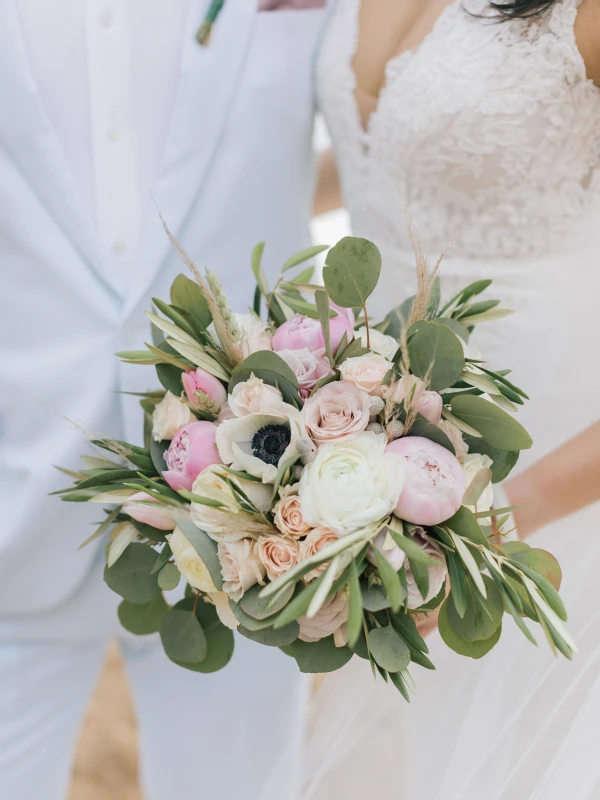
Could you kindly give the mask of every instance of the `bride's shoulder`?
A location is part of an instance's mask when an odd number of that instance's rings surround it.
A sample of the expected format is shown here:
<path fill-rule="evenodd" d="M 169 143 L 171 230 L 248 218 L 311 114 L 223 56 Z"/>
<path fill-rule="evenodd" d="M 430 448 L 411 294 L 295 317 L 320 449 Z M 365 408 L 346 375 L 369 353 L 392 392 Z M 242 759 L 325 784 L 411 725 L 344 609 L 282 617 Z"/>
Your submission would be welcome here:
<path fill-rule="evenodd" d="M 582 0 L 574 3 L 577 7 L 574 22 L 575 39 L 585 65 L 587 77 L 600 87 L 600 3 L 596 0 Z"/>

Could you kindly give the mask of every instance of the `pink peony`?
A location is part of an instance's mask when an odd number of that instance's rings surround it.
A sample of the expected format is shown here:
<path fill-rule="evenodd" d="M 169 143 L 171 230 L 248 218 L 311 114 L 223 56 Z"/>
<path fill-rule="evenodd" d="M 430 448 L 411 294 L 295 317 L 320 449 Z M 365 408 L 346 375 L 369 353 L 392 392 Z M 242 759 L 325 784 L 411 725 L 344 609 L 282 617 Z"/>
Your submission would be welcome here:
<path fill-rule="evenodd" d="M 182 382 L 188 399 L 193 408 L 198 407 L 199 403 L 196 393 L 199 392 L 207 396 L 215 405 L 219 409 L 223 406 L 227 399 L 227 393 L 222 383 L 215 377 L 201 368 L 194 370 L 182 374 Z"/>
<path fill-rule="evenodd" d="M 355 438 L 366 429 L 370 419 L 370 399 L 368 394 L 354 384 L 344 381 L 328 383 L 316 391 L 314 395 L 306 401 L 302 410 L 302 414 L 307 431 L 312 440 L 319 445 L 336 440 L 349 440 Z"/>
<path fill-rule="evenodd" d="M 272 343 L 273 349 L 277 352 L 284 350 L 301 350 L 305 348 L 312 352 L 323 351 L 325 347 L 325 341 L 320 321 L 296 313 L 291 318 L 278 328 L 273 337 Z M 341 313 L 330 319 L 330 341 L 333 354 L 337 351 L 345 332 L 349 341 L 352 337 L 354 325 L 347 315 Z"/>
<path fill-rule="evenodd" d="M 464 471 L 458 460 L 450 451 L 438 444 L 422 437 L 405 437 L 389 443 L 385 452 L 392 452 L 404 456 L 407 468 L 404 487 L 394 513 L 401 519 L 420 525 L 437 525 L 453 516 L 460 507 L 465 489 Z"/>
<path fill-rule="evenodd" d="M 172 519 L 167 507 L 144 492 L 138 492 L 127 499 L 122 508 L 122 511 L 136 521 L 149 525 L 160 530 L 173 530 L 175 527 L 175 523 Z"/>
<path fill-rule="evenodd" d="M 186 425 L 177 432 L 165 454 L 165 459 L 169 469 L 162 474 L 171 488 L 177 491 L 183 488 L 191 491 L 193 482 L 204 469 L 210 465 L 222 463 L 215 443 L 216 425 L 207 421 L 198 421 Z"/>
<path fill-rule="evenodd" d="M 299 393 L 302 399 L 306 399 L 318 381 L 322 378 L 333 374 L 328 360 L 324 355 L 324 350 L 313 352 L 305 348 L 300 350 L 292 350 L 286 349 L 280 350 L 278 354 L 290 367 L 294 373 L 298 381 Z"/>

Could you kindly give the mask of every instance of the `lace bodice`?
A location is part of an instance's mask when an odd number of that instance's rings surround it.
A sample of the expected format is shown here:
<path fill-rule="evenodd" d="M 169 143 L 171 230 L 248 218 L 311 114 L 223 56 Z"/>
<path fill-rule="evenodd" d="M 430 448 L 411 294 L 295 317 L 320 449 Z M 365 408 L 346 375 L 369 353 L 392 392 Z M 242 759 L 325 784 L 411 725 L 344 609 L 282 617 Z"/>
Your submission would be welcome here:
<path fill-rule="evenodd" d="M 433 29 L 418 48 L 390 60 L 386 72 L 386 82 L 365 133 L 362 128 L 354 95 L 355 77 L 350 63 L 357 44 L 360 0 L 341 0 L 326 35 L 318 62 L 319 101 L 336 149 L 343 190 L 356 234 L 367 236 L 381 245 L 409 251 L 406 219 L 413 221 L 429 253 L 440 252 L 452 244 L 451 254 L 469 257 L 509 257 L 542 254 L 557 248 L 600 196 L 600 90 L 585 76 L 585 66 L 575 42 L 574 25 L 579 0 L 560 0 L 539 18 L 498 23 L 473 16 L 487 12 L 487 0 L 456 0 L 443 11 Z"/>

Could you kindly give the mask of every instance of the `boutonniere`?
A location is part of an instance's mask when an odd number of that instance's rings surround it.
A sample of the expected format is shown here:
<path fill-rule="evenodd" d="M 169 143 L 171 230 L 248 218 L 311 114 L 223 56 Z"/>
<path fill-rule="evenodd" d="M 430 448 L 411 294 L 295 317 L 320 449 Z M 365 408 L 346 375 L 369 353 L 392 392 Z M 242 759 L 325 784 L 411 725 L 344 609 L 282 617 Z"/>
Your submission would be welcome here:
<path fill-rule="evenodd" d="M 213 27 L 224 5 L 225 0 L 212 0 L 206 15 L 197 33 L 196 37 L 199 44 L 203 46 L 208 45 Z"/>

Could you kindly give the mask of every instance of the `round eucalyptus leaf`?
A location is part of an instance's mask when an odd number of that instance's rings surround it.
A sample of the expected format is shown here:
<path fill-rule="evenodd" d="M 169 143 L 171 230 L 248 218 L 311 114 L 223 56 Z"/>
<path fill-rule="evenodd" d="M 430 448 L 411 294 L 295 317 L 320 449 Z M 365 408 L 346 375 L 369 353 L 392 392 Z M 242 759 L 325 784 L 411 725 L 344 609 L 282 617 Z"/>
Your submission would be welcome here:
<path fill-rule="evenodd" d="M 416 436 L 426 438 L 442 446 L 448 450 L 454 455 L 456 454 L 455 449 L 447 435 L 443 432 L 441 428 L 425 419 L 422 415 L 418 413 L 406 436 Z"/>
<path fill-rule="evenodd" d="M 118 617 L 121 624 L 126 630 L 136 635 L 147 635 L 158 632 L 162 618 L 169 608 L 161 592 L 152 600 L 148 603 L 144 604 L 134 604 L 124 600 L 121 603 L 118 608 Z"/>
<path fill-rule="evenodd" d="M 245 613 L 240 604 L 229 599 L 229 604 L 238 622 L 246 629 L 252 632 L 257 632 L 273 626 L 276 617 L 270 617 L 263 620 L 257 620 Z"/>
<path fill-rule="evenodd" d="M 182 662 L 186 664 L 197 664 L 206 658 L 208 649 L 207 640 L 201 624 L 193 610 L 188 610 L 176 606 L 164 615 L 160 624 L 160 635 L 163 646 L 168 657 L 175 662 Z"/>
<path fill-rule="evenodd" d="M 368 646 L 372 656 L 378 665 L 388 672 L 398 672 L 406 668 L 409 664 L 411 659 L 410 650 L 405 642 L 391 625 L 383 627 L 371 629 L 368 633 L 367 638 Z"/>
<path fill-rule="evenodd" d="M 130 603 L 139 604 L 148 603 L 161 592 L 157 575 L 151 573 L 156 559 L 156 552 L 149 546 L 136 542 L 129 544 L 114 566 L 104 568 L 104 580 L 111 589 Z"/>
<path fill-rule="evenodd" d="M 361 584 L 362 602 L 363 608 L 368 611 L 375 612 L 388 608 L 390 608 L 391 604 L 386 595 L 382 585 L 378 585 L 368 586 L 366 583 Z"/>
<path fill-rule="evenodd" d="M 272 351 L 262 350 L 252 354 L 234 368 L 228 389 L 229 394 L 238 383 L 246 381 L 253 375 L 268 384 L 279 388 L 285 401 L 297 407 L 301 405 L 298 393 L 298 382 L 294 373 L 286 362 L 276 353 Z"/>
<path fill-rule="evenodd" d="M 362 629 L 356 642 L 350 649 L 358 656 L 363 659 L 368 660 L 369 656 L 367 642 L 364 631 Z"/>
<path fill-rule="evenodd" d="M 181 395 L 183 389 L 181 377 L 183 373 L 183 370 L 171 364 L 157 364 L 155 368 L 157 376 L 162 386 L 177 397 Z"/>
<path fill-rule="evenodd" d="M 263 588 L 257 584 L 244 593 L 239 603 L 243 611 L 251 617 L 258 621 L 266 619 L 281 611 L 288 603 L 294 594 L 295 584 L 291 582 L 280 596 L 269 596 L 263 599 L 259 596 L 262 589 Z"/>
<path fill-rule="evenodd" d="M 281 648 L 283 652 L 295 658 L 302 673 L 322 673 L 331 672 L 341 668 L 352 658 L 353 652 L 347 647 L 336 647 L 332 635 L 315 642 L 305 642 L 298 639 L 292 644 Z"/>
<path fill-rule="evenodd" d="M 382 260 L 378 249 L 370 240 L 354 237 L 344 237 L 339 243 L 329 250 L 323 272 L 323 280 L 329 296 L 334 303 L 346 308 L 362 307 L 377 285 L 380 276 Z"/>
<path fill-rule="evenodd" d="M 413 373 L 422 379 L 429 379 L 429 387 L 436 392 L 452 386 L 457 382 L 464 368 L 465 360 L 463 348 L 460 341 L 454 332 L 448 327 L 437 322 L 431 322 L 419 320 L 408 330 L 408 347 L 411 369 Z"/>
<path fill-rule="evenodd" d="M 446 609 L 448 623 L 457 636 L 469 642 L 484 641 L 490 638 L 501 623 L 504 610 L 504 601 L 500 591 L 492 579 L 484 574 L 483 578 L 486 588 L 487 598 L 483 598 L 474 588 L 467 581 L 467 602 L 465 614 L 462 618 L 457 611 L 451 595 Z"/>
<path fill-rule="evenodd" d="M 521 424 L 509 414 L 493 403 L 479 396 L 473 395 L 462 395 L 454 398 L 451 402 L 451 410 L 458 418 L 472 427 L 480 433 L 486 443 L 498 449 L 510 451 L 518 451 L 530 448 L 533 443 L 530 435 Z"/>
<path fill-rule="evenodd" d="M 221 623 L 215 608 L 212 604 L 201 599 L 196 605 L 196 615 L 200 621 L 206 637 L 208 651 L 204 661 L 194 664 L 182 663 L 178 664 L 187 669 L 205 674 L 218 671 L 226 666 L 231 659 L 234 651 L 234 636 L 232 631 Z M 184 606 L 188 608 L 193 608 L 194 601 L 185 598 L 178 606 Z"/>
<path fill-rule="evenodd" d="M 174 564 L 168 563 L 158 572 L 158 581 L 160 588 L 164 591 L 170 591 L 176 588 L 180 581 L 181 576 L 177 568 Z"/>
<path fill-rule="evenodd" d="M 543 577 L 558 591 L 560 589 L 562 578 L 562 573 L 560 565 L 556 558 L 549 552 L 539 548 L 530 548 L 517 550 L 513 547 L 510 556 L 512 560 L 527 567 Z"/>
<path fill-rule="evenodd" d="M 179 274 L 175 279 L 171 287 L 170 296 L 172 304 L 189 312 L 202 329 L 206 329 L 210 324 L 212 320 L 212 316 L 207 302 L 199 286 L 193 281 L 183 274 Z"/>
<path fill-rule="evenodd" d="M 272 628 L 268 628 L 258 631 L 251 631 L 240 625 L 238 632 L 246 638 L 266 646 L 281 647 L 290 645 L 297 639 L 298 635 L 299 627 L 297 622 L 292 622 L 287 625 L 276 630 Z"/>
<path fill-rule="evenodd" d="M 438 625 L 440 633 L 442 639 L 448 647 L 460 655 L 470 657 L 476 659 L 483 657 L 496 645 L 500 638 L 502 629 L 502 625 L 498 626 L 492 636 L 486 640 L 469 642 L 458 635 L 451 626 L 448 620 L 447 611 L 450 601 L 449 599 L 444 602 L 440 609 L 438 620 Z"/>

